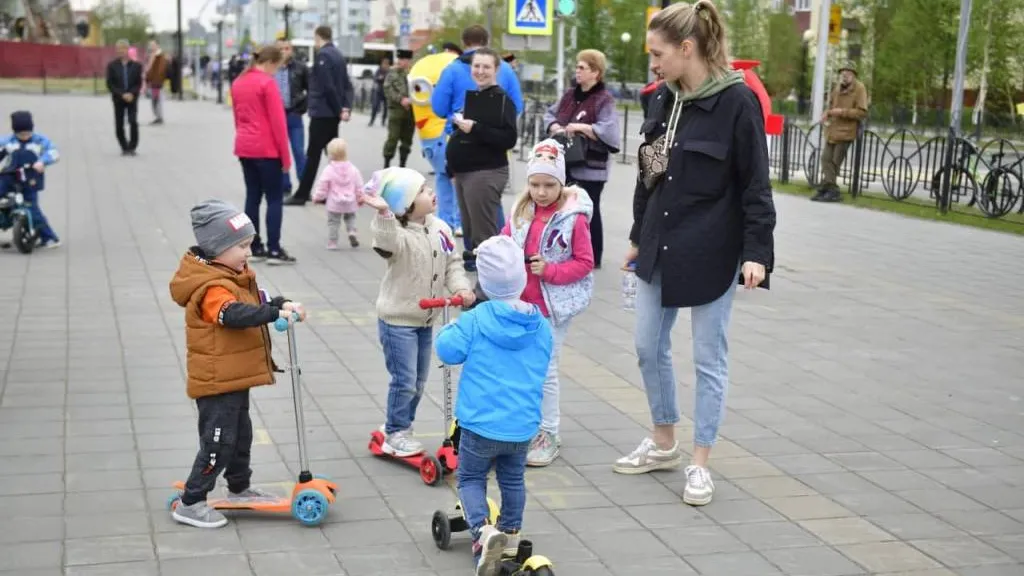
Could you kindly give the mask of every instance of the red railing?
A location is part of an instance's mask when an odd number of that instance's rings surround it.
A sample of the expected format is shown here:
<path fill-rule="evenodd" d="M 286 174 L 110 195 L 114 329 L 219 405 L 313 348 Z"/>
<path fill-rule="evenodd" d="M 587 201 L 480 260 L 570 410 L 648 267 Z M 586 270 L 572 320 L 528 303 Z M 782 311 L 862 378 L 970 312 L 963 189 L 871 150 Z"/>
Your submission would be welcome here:
<path fill-rule="evenodd" d="M 21 42 L 0 41 L 0 78 L 76 78 L 103 77 L 108 62 L 116 56 L 114 47 L 88 47 L 64 45 L 56 45 Z"/>

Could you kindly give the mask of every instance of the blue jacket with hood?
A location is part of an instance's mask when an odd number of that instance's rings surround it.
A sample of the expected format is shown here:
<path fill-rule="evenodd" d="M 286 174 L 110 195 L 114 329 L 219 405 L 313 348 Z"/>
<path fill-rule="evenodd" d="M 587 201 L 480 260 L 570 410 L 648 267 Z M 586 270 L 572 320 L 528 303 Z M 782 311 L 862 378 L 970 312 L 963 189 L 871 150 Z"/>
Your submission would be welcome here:
<path fill-rule="evenodd" d="M 523 442 L 532 439 L 539 430 L 544 383 L 552 351 L 552 334 L 550 325 L 535 305 L 529 313 L 520 312 L 505 302 L 487 301 L 460 315 L 457 321 L 442 328 L 436 340 L 436 351 L 441 361 L 449 365 L 464 364 L 459 384 L 455 415 L 461 427 L 488 439 L 506 442 Z"/>
<path fill-rule="evenodd" d="M 465 104 L 466 91 L 476 91 L 478 87 L 471 73 L 471 64 L 475 49 L 463 53 L 460 57 L 453 60 L 445 67 L 433 90 L 431 97 L 431 106 L 435 114 L 447 121 L 445 133 L 450 134 L 453 129 L 452 117 L 454 113 L 462 111 Z M 517 118 L 523 112 L 524 104 L 519 80 L 515 72 L 507 62 L 501 61 L 497 74 L 496 82 L 504 91 L 515 106 Z"/>

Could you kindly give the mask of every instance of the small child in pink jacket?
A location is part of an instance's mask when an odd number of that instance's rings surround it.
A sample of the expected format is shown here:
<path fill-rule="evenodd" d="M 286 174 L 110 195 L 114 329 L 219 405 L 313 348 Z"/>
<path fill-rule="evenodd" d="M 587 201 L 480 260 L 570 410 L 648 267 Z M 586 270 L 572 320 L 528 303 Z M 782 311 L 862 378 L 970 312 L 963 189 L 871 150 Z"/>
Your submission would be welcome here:
<path fill-rule="evenodd" d="M 340 224 L 344 219 L 350 243 L 353 248 L 359 246 L 356 225 L 356 216 L 362 195 L 363 178 L 359 170 L 347 158 L 347 144 L 342 138 L 335 138 L 328 143 L 326 149 L 330 162 L 321 174 L 314 191 L 313 198 L 314 202 L 325 202 L 328 214 L 328 250 L 337 250 Z"/>

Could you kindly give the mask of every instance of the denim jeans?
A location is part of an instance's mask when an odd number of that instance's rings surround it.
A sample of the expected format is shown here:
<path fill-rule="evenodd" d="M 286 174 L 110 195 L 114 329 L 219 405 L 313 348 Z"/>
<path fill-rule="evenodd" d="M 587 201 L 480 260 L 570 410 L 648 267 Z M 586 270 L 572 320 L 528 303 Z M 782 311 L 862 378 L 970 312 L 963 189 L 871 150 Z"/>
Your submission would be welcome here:
<path fill-rule="evenodd" d="M 301 179 L 306 164 L 305 147 L 305 128 L 302 115 L 298 114 L 286 113 L 286 119 L 288 135 L 294 166 L 298 179 Z M 283 189 L 290 191 L 292 187 L 289 173 L 283 173 Z"/>
<path fill-rule="evenodd" d="M 696 371 L 694 422 L 695 446 L 710 447 L 715 443 L 725 408 L 725 400 L 728 384 L 728 350 L 727 333 L 736 286 L 731 286 L 716 300 L 707 304 L 690 308 L 694 366 Z M 675 424 L 680 420 L 671 348 L 671 331 L 677 317 L 678 309 L 661 307 L 661 270 L 656 270 L 650 284 L 641 280 L 637 282 L 635 344 L 639 361 L 639 365 L 654 424 L 659 425 Z"/>
<path fill-rule="evenodd" d="M 555 435 L 559 432 L 560 417 L 559 400 L 560 396 L 559 365 L 559 358 L 561 349 L 566 337 L 571 320 L 558 324 L 551 322 L 553 341 L 552 351 L 547 374 L 543 388 L 542 413 L 541 429 Z"/>
<path fill-rule="evenodd" d="M 270 159 L 240 158 L 246 189 L 245 212 L 254 225 L 257 236 L 253 243 L 254 249 L 263 246 L 260 234 L 260 206 L 264 197 L 267 203 L 266 219 L 267 249 L 274 254 L 280 250 L 280 238 L 283 215 L 282 162 L 274 157 Z"/>
<path fill-rule="evenodd" d="M 428 376 L 432 354 L 433 327 L 411 327 L 391 325 L 379 319 L 378 324 L 379 336 L 385 357 L 386 367 L 391 377 L 388 395 L 385 430 L 387 434 L 410 428 L 415 420 L 417 408 L 424 391 L 424 386 Z"/>
<path fill-rule="evenodd" d="M 236 493 L 249 489 L 252 472 L 250 465 L 253 433 L 249 410 L 249 389 L 239 391 L 197 398 L 196 402 L 198 410 L 198 427 L 200 438 L 200 449 L 195 459 L 181 499 L 183 504 L 190 505 L 206 499 L 207 494 L 214 489 L 218 475 L 223 471 L 230 491 Z"/>
<path fill-rule="evenodd" d="M 459 461 L 457 469 L 457 488 L 467 522 L 474 541 L 478 539 L 481 527 L 487 523 L 489 512 L 487 501 L 487 477 L 492 465 L 496 470 L 496 478 L 501 494 L 500 516 L 496 527 L 503 532 L 517 531 L 521 528 L 526 499 L 525 476 L 526 459 L 530 442 L 505 442 L 488 439 L 462 428 L 459 449 Z"/>

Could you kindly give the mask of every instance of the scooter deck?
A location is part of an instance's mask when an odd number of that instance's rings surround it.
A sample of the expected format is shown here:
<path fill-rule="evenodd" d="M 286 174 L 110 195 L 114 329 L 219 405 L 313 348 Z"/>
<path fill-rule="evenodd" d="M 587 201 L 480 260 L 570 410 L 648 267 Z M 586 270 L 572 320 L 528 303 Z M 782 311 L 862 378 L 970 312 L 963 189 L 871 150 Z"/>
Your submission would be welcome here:
<path fill-rule="evenodd" d="M 272 499 L 234 500 L 225 497 L 219 498 L 208 498 L 207 503 L 216 510 L 249 510 L 268 513 L 293 513 L 293 495 L 305 489 L 313 489 L 323 492 L 312 484 L 317 483 L 323 483 L 324 487 L 328 489 L 329 495 L 325 494 L 329 503 L 333 503 L 335 499 L 336 484 L 326 480 L 316 479 L 312 482 L 307 484 L 297 484 L 291 497 L 280 497 Z M 179 481 L 172 486 L 180 493 L 185 490 L 185 482 Z"/>

